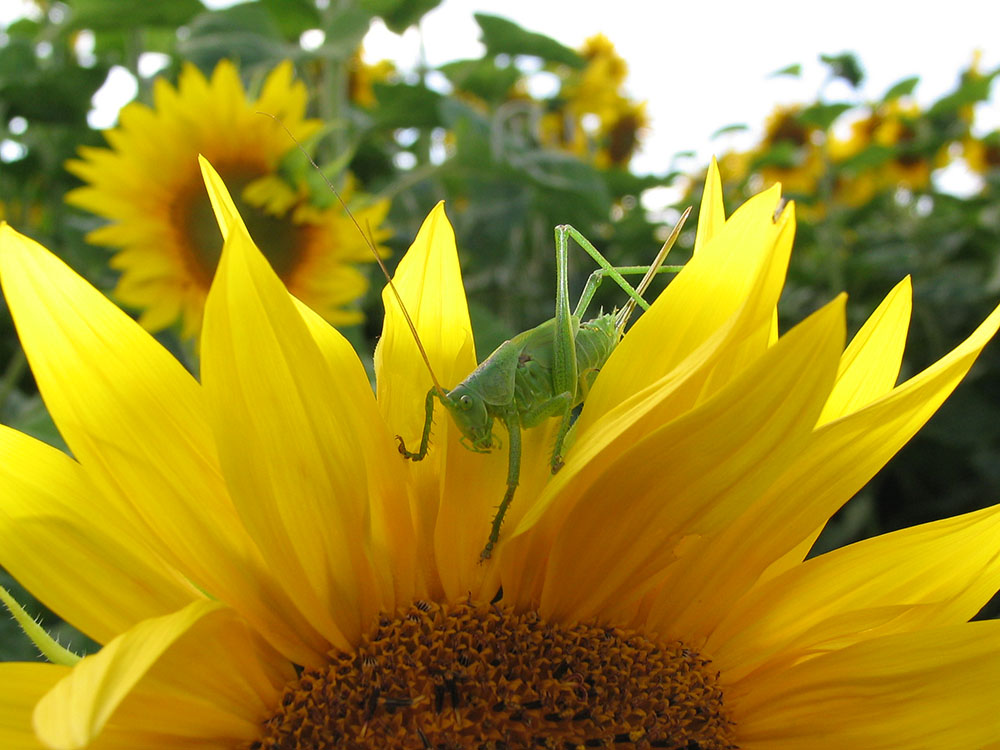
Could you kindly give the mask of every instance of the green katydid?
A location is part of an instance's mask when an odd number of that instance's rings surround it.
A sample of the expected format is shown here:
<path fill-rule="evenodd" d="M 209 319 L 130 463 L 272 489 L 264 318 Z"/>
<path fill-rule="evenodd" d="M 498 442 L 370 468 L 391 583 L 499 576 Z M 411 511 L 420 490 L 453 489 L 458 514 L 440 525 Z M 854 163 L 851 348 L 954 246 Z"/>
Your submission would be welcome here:
<path fill-rule="evenodd" d="M 426 456 L 429 446 L 435 399 L 442 403 L 463 435 L 460 442 L 474 452 L 488 452 L 496 445 L 492 432 L 496 419 L 504 423 L 508 434 L 508 470 L 506 491 L 496 513 L 481 558 L 488 559 L 499 539 L 500 529 L 520 479 L 521 429 L 534 427 L 551 417 L 558 417 L 560 422 L 550 462 L 552 474 L 562 467 L 566 440 L 570 429 L 572 410 L 583 401 L 597 374 L 616 346 L 635 306 L 650 307 L 641 296 L 658 271 L 678 271 L 679 267 L 661 265 L 691 210 L 687 209 L 650 266 L 613 267 L 583 235 L 568 224 L 556 227 L 557 288 L 555 317 L 504 342 L 464 380 L 448 392 L 436 382 L 425 398 L 425 419 L 418 451 L 408 451 L 401 436 L 397 436 L 399 452 L 406 458 L 417 462 Z M 568 250 L 570 237 L 601 266 L 590 278 L 571 315 L 568 288 Z M 619 312 L 604 314 L 585 322 L 581 319 L 604 276 L 612 278 L 630 298 Z M 632 288 L 622 274 L 645 273 L 638 287 Z"/>
<path fill-rule="evenodd" d="M 421 461 L 428 452 L 435 399 L 442 402 L 462 434 L 461 443 L 473 452 L 488 452 L 494 447 L 493 424 L 499 418 L 508 430 L 508 470 L 506 491 L 491 524 L 489 537 L 480 557 L 487 560 L 498 541 L 500 529 L 520 479 L 521 429 L 537 426 L 549 417 L 558 417 L 560 422 L 550 464 L 553 475 L 562 467 L 566 440 L 572 425 L 572 410 L 583 402 L 597 375 L 618 343 L 636 304 L 646 311 L 650 306 L 641 296 L 658 272 L 678 272 L 681 266 L 663 266 L 664 259 L 678 237 L 691 208 L 686 209 L 650 266 L 614 267 L 578 230 L 568 225 L 556 226 L 557 287 L 555 317 L 504 342 L 459 384 L 447 392 L 437 380 L 413 322 L 378 252 L 336 189 L 286 127 L 272 115 L 268 115 L 281 125 L 321 176 L 367 241 L 401 310 L 434 384 L 425 398 L 425 420 L 418 451 L 407 451 L 402 437 L 397 435 L 399 453 L 406 459 Z M 570 314 L 568 286 L 568 249 L 570 237 L 600 266 L 590 277 L 574 311 Z M 612 278 L 630 298 L 620 311 L 581 321 L 604 276 Z M 625 280 L 624 274 L 645 274 L 635 289 Z"/>

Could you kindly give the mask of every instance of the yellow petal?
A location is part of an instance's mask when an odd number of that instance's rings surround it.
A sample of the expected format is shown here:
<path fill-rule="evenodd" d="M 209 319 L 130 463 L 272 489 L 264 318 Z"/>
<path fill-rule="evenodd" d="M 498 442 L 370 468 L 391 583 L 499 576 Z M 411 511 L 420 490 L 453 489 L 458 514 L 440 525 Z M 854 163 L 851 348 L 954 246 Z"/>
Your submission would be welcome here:
<path fill-rule="evenodd" d="M 447 595 L 456 597 L 471 591 L 478 593 L 486 567 L 476 564 L 487 537 L 489 521 L 503 494 L 507 457 L 505 449 L 488 454 L 473 453 L 459 444 L 459 433 L 438 403 L 438 415 L 434 422 L 429 453 L 422 462 L 409 464 L 417 496 L 415 514 L 419 538 L 429 546 L 421 546 L 420 556 L 435 559 L 423 567 L 435 567 L 444 578 L 440 583 Z M 453 232 L 441 203 L 426 218 L 411 248 L 399 263 L 393 282 L 415 326 L 440 384 L 448 390 L 466 378 L 476 367 L 475 350 Z M 382 290 L 386 315 L 375 358 L 379 406 L 392 432 L 401 436 L 412 451 L 418 446 L 425 418 L 425 398 L 433 382 L 391 288 Z"/>
<path fill-rule="evenodd" d="M 997 710 L 997 676 L 1000 672 L 1000 621 L 988 621 L 874 638 L 788 668 L 755 675 L 740 683 L 726 687 L 723 674 L 724 691 L 740 698 L 732 702 L 737 744 L 744 750 L 841 750 L 854 747 L 869 750 L 925 750 L 932 747 L 953 750 L 978 750 L 1000 736 L 1000 714 Z"/>
<path fill-rule="evenodd" d="M 475 369 L 476 359 L 472 331 L 459 265 L 454 233 L 444 211 L 444 204 L 439 202 L 426 218 L 410 248 L 398 264 L 393 283 L 416 329 L 438 381 L 446 390 L 453 387 Z M 382 335 L 375 350 L 378 402 L 392 431 L 402 435 L 410 443 L 418 441 L 422 430 L 424 397 L 433 383 L 396 298 L 388 285 L 382 294 L 385 313 Z"/>
<path fill-rule="evenodd" d="M 56 613 L 99 642 L 106 642 L 143 619 L 173 611 L 201 595 L 140 544 L 136 529 L 103 503 L 77 463 L 58 450 L 8 428 L 0 426 L 0 481 L 4 489 L 0 496 L 0 564 Z"/>
<path fill-rule="evenodd" d="M 228 238 L 232 231 L 240 231 L 244 234 L 250 235 L 223 181 L 209 161 L 200 154 L 198 158 L 202 174 L 209 196 L 212 207 L 224 241 Z"/>
<path fill-rule="evenodd" d="M 800 562 L 809 546 L 802 541 L 813 538 L 820 527 L 850 498 L 914 435 L 954 389 L 1000 325 L 1000 308 L 996 309 L 964 343 L 926 370 L 860 410 L 819 427 L 803 441 L 798 456 L 786 465 L 784 472 L 767 487 L 761 488 L 755 503 L 729 525 L 720 538 L 705 546 L 691 563 L 698 570 L 683 578 L 713 592 L 712 597 L 689 596 L 688 609 L 679 615 L 680 592 L 674 591 L 670 595 L 674 626 L 696 626 L 708 634 L 727 614 L 734 601 L 745 593 L 766 571 L 769 578 Z M 787 554 L 795 548 L 799 556 Z"/>
<path fill-rule="evenodd" d="M 383 428 L 368 380 L 350 345 L 331 329 L 325 344 L 329 365 L 286 290 L 242 227 L 231 227 L 206 305 L 202 344 L 202 376 L 223 470 L 241 518 L 275 573 L 313 625 L 338 647 L 348 648 L 380 610 L 394 607 L 391 591 L 378 584 L 371 557 L 370 498 L 369 466 L 385 466 L 400 460 Z"/>
<path fill-rule="evenodd" d="M 713 156 L 706 177 L 706 181 L 698 216 L 698 224 L 693 253 L 697 254 L 721 229 L 725 222 L 725 217 L 721 179 L 717 161 Z"/>
<path fill-rule="evenodd" d="M 373 553 L 372 560 L 387 591 L 394 588 L 397 605 L 430 594 L 417 583 L 422 579 L 417 570 L 415 529 L 411 511 L 412 496 L 405 477 L 405 465 L 396 452 L 385 448 L 393 443 L 375 403 L 363 367 L 343 337 L 325 320 L 303 303 L 295 300 L 296 305 L 332 374 L 341 369 L 354 370 L 351 382 L 366 391 L 358 394 L 358 404 L 366 406 L 368 413 L 365 417 L 367 429 L 358 436 L 363 441 L 370 492 Z"/>
<path fill-rule="evenodd" d="M 739 377 L 701 407 L 654 431 L 608 466 L 586 488 L 581 488 L 550 553 L 540 610 L 549 617 L 585 619 L 649 586 L 652 578 L 683 554 L 684 537 L 716 535 L 737 509 L 753 504 L 759 491 L 798 453 L 829 393 L 844 338 L 843 295 L 792 330 Z"/>
<path fill-rule="evenodd" d="M 216 457 L 215 442 L 205 415 L 202 389 L 174 358 L 128 316 L 44 248 L 5 225 L 0 228 L 0 280 L 38 386 L 58 428 L 102 500 L 120 517 L 132 520 L 137 536 L 202 589 L 234 605 L 299 663 L 315 663 L 329 647 L 296 613 L 260 558 L 231 503 Z"/>
<path fill-rule="evenodd" d="M 726 346 L 713 369 L 703 375 L 710 380 L 708 393 L 720 387 L 767 349 L 773 312 L 782 288 L 794 232 L 794 213 L 787 209 L 776 223 L 773 218 L 779 195 L 774 188 L 751 199 L 740 208 L 685 267 L 621 341 L 601 371 L 587 399 L 578 430 L 582 432 L 611 409 L 672 371 L 708 342 Z M 736 315 L 743 319 L 739 337 L 719 338 L 720 332 Z"/>
<path fill-rule="evenodd" d="M 32 713 L 38 700 L 70 672 L 69 668 L 52 664 L 38 663 L 7 662 L 0 664 L 0 746 L 6 750 L 43 750 L 44 746 L 38 740 L 32 727 Z"/>
<path fill-rule="evenodd" d="M 784 659 L 789 653 L 816 654 L 879 635 L 925 629 L 965 622 L 972 618 L 1000 587 L 1000 505 L 980 511 L 883 535 L 813 558 L 755 588 L 732 607 L 726 620 L 714 631 L 705 649 L 718 667 L 726 670 L 732 680 L 748 673 L 775 654 Z"/>
<path fill-rule="evenodd" d="M 127 745 L 127 741 L 151 733 L 176 739 L 163 745 L 173 747 L 184 738 L 227 741 L 230 747 L 249 743 L 260 735 L 260 723 L 275 709 L 285 683 L 295 678 L 294 668 L 266 646 L 232 610 L 208 601 L 198 601 L 173 614 L 146 620 L 82 661 L 39 701 L 32 722 L 41 741 L 55 750 L 68 750 L 85 747 L 107 730 L 110 737 L 101 737 L 101 744 Z"/>
<path fill-rule="evenodd" d="M 836 384 L 819 420 L 822 424 L 859 409 L 891 390 L 895 384 L 901 364 L 911 312 L 911 281 L 907 276 L 887 296 L 855 336 L 842 357 Z"/>

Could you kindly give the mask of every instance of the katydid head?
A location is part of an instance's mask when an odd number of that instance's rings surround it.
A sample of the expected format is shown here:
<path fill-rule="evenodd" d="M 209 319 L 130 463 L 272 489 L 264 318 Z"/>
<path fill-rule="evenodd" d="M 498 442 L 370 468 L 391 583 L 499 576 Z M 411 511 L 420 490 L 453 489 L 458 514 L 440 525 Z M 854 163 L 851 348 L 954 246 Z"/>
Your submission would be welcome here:
<path fill-rule="evenodd" d="M 482 396 L 463 383 L 451 390 L 441 401 L 445 405 L 462 434 L 462 441 L 466 448 L 476 452 L 489 452 L 494 446 L 492 435 L 493 418 L 488 412 L 486 403 Z"/>

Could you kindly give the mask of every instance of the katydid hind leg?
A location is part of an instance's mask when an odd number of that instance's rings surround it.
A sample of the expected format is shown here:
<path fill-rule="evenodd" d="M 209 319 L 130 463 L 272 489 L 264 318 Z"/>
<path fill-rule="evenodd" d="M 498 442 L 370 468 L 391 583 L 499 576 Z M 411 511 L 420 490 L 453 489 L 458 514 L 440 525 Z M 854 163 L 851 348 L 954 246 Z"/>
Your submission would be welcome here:
<path fill-rule="evenodd" d="M 572 407 L 574 400 L 574 395 L 569 392 L 564 392 L 542 402 L 521 414 L 521 425 L 526 428 L 536 426 L 549 417 L 560 417 L 560 425 L 556 438 L 551 459 L 551 468 L 553 475 L 563 466 L 563 447 L 571 422 Z"/>
<path fill-rule="evenodd" d="M 553 339 L 553 349 L 552 392 L 557 393 L 568 391 L 575 393 L 577 377 L 575 331 L 579 321 L 574 319 L 570 312 L 568 284 L 568 244 L 567 229 L 572 229 L 567 225 L 556 227 L 555 233 L 557 281 L 555 311 L 555 331 Z"/>
<path fill-rule="evenodd" d="M 563 225 L 558 228 L 564 230 L 598 265 L 602 269 L 603 274 L 613 279 L 618 285 L 635 303 L 648 309 L 648 305 L 628 282 L 616 267 L 611 264 L 583 234 L 570 225 Z M 582 314 L 578 304 L 577 315 L 582 318 Z"/>
<path fill-rule="evenodd" d="M 506 491 L 502 500 L 492 521 L 488 541 L 480 555 L 482 561 L 489 559 L 499 539 L 500 529 L 519 482 L 521 454 L 521 427 L 520 418 L 516 407 L 512 407 L 502 418 L 508 430 L 508 470 Z"/>

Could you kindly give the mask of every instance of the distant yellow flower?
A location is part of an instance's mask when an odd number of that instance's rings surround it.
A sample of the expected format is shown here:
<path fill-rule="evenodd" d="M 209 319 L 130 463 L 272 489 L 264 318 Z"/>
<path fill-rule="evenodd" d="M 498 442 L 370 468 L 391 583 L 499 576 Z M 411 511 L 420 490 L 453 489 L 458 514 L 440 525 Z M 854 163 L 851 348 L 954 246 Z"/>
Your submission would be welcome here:
<path fill-rule="evenodd" d="M 567 72 L 554 106 L 539 118 L 539 138 L 543 144 L 560 148 L 592 161 L 599 167 L 626 166 L 637 148 L 648 123 L 644 104 L 630 99 L 623 90 L 628 67 L 608 39 L 600 34 L 587 40 L 580 52 L 586 63 L 582 71 Z"/>
<path fill-rule="evenodd" d="M 645 103 L 634 103 L 628 102 L 623 104 L 621 109 L 615 118 L 602 126 L 600 136 L 601 147 L 595 158 L 595 163 L 601 167 L 614 166 L 626 167 L 637 149 L 642 136 L 648 125 L 648 119 L 645 110 Z"/>
<path fill-rule="evenodd" d="M 922 114 L 916 104 L 897 99 L 878 106 L 867 115 L 851 123 L 851 135 L 846 139 L 831 138 L 828 149 L 831 160 L 841 164 L 873 147 L 885 149 L 888 155 L 879 162 L 860 167 L 849 174 L 843 169 L 834 191 L 838 200 L 850 206 L 858 206 L 867 202 L 878 192 L 899 188 L 920 189 L 929 186 L 932 168 L 946 166 L 947 160 L 946 150 L 932 157 L 920 151 L 915 123 Z"/>
<path fill-rule="evenodd" d="M 935 413 L 1000 324 L 1000 308 L 943 360 L 896 386 L 910 312 L 909 281 L 898 285 L 846 347 L 843 294 L 779 338 L 773 323 L 794 234 L 793 207 L 776 216 L 778 189 L 759 195 L 725 219 L 717 170 L 709 175 L 692 260 L 621 341 L 588 394 L 565 465 L 555 477 L 548 471 L 551 423 L 525 433 L 521 485 L 492 560 L 480 565 L 479 553 L 507 475 L 504 452 L 470 453 L 446 417 L 435 424 L 431 451 L 419 465 L 402 460 L 392 437 L 419 435 L 429 377 L 391 296 L 376 358 L 377 398 L 347 341 L 287 292 L 255 247 L 217 175 L 205 172 L 226 242 L 206 307 L 200 384 L 141 329 L 52 255 L 6 226 L 0 232 L 0 278 L 38 384 L 74 458 L 9 429 L 0 429 L 0 564 L 104 648 L 74 665 L 0 664 L 1 739 L 10 748 L 329 750 L 342 748 L 613 747 L 769 750 L 978 750 L 999 736 L 1000 621 L 967 622 L 1000 586 L 1000 506 L 900 531 L 802 561 L 825 522 Z M 452 387 L 476 365 L 473 338 L 451 229 L 440 206 L 430 213 L 395 278 L 439 378 Z"/>
<path fill-rule="evenodd" d="M 117 249 L 110 263 L 123 273 L 113 294 L 123 305 L 141 310 L 140 323 L 150 331 L 160 330 L 180 319 L 182 337 L 195 337 L 200 329 L 204 302 L 222 246 L 203 189 L 197 162 L 199 152 L 211 159 L 233 188 L 242 212 L 255 235 L 265 244 L 269 261 L 293 293 L 336 325 L 359 322 L 361 313 L 349 305 L 366 291 L 366 278 L 351 264 L 373 260 L 361 233 L 339 210 L 312 211 L 309 196 L 298 186 L 288 185 L 277 172 L 282 159 L 297 146 L 278 122 L 260 112 L 275 116 L 300 142 L 319 130 L 319 121 L 305 118 L 307 91 L 303 84 L 294 80 L 291 62 L 282 63 L 265 79 L 259 98 L 248 99 L 233 63 L 221 61 L 208 81 L 194 65 L 185 64 L 176 89 L 161 78 L 155 82 L 153 108 L 134 102 L 121 111 L 120 125 L 106 134 L 110 148 L 80 148 L 81 159 L 70 161 L 66 166 L 88 184 L 69 193 L 69 202 L 111 220 L 88 236 L 88 241 Z M 356 208 L 362 225 L 371 226 L 377 242 L 387 235 L 381 227 L 389 206 L 385 201 Z"/>
<path fill-rule="evenodd" d="M 1000 131 L 995 131 L 982 138 L 968 137 L 963 142 L 963 156 L 970 169 L 974 172 L 981 175 L 1000 169 Z"/>
<path fill-rule="evenodd" d="M 785 190 L 801 196 L 811 196 L 816 192 L 819 181 L 826 169 L 820 139 L 823 135 L 821 129 L 814 125 L 803 123 L 800 118 L 801 107 L 778 107 L 769 117 L 765 125 L 765 132 L 760 144 L 755 149 L 755 155 L 767 158 L 757 171 L 761 179 L 761 187 L 768 187 L 780 183 Z"/>
<path fill-rule="evenodd" d="M 348 60 L 348 95 L 351 101 L 364 108 L 370 108 L 376 104 L 376 99 L 374 93 L 373 84 L 388 79 L 395 71 L 395 66 L 390 60 L 382 60 L 373 64 L 364 63 L 360 49 Z"/>
<path fill-rule="evenodd" d="M 623 96 L 620 90 L 627 76 L 627 64 L 616 51 L 611 42 L 601 33 L 586 40 L 581 54 L 587 63 L 576 79 L 566 87 L 565 95 L 573 111 L 579 115 L 590 113 L 598 116 L 603 124 L 612 119 L 619 113 Z"/>

